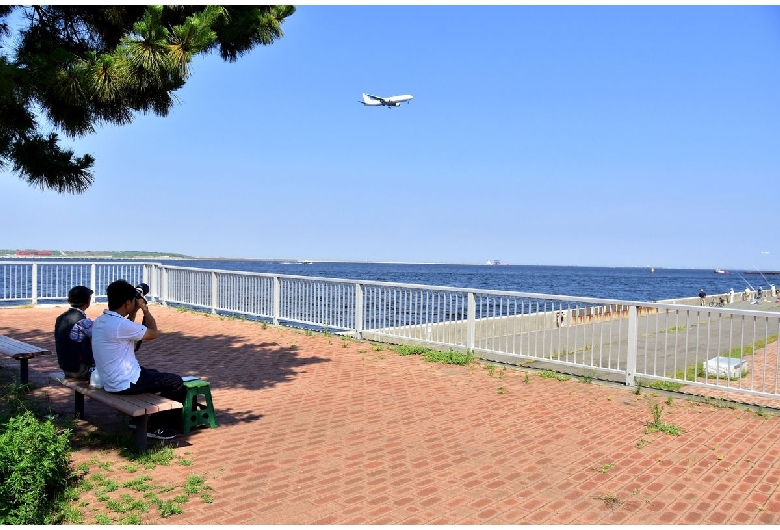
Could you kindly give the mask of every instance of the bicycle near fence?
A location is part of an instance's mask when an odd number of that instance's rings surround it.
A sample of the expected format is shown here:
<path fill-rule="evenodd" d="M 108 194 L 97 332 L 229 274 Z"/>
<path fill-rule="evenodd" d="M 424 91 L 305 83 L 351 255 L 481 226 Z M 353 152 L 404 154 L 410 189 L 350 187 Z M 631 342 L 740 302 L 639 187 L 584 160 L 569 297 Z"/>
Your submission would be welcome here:
<path fill-rule="evenodd" d="M 725 307 L 726 305 L 726 301 L 724 297 L 722 296 L 713 296 L 710 301 L 708 305 L 711 307 Z"/>

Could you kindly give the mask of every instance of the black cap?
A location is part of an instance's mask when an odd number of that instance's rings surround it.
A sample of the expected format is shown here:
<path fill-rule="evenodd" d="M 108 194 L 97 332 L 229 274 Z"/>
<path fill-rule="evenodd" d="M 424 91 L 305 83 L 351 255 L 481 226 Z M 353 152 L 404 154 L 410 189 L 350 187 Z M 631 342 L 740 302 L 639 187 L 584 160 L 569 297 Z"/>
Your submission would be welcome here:
<path fill-rule="evenodd" d="M 68 294 L 68 302 L 73 306 L 80 306 L 89 302 L 93 291 L 87 287 L 83 286 L 76 286 L 71 288 Z"/>

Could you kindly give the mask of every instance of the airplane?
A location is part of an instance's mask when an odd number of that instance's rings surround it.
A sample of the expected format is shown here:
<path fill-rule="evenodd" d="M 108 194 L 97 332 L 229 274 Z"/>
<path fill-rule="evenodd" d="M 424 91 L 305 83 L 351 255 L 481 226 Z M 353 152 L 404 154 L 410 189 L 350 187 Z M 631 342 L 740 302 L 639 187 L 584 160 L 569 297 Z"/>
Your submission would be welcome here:
<path fill-rule="evenodd" d="M 409 95 L 402 95 L 387 97 L 385 98 L 364 93 L 362 95 L 363 99 L 361 103 L 366 106 L 376 106 L 399 107 L 401 103 L 405 102 L 409 103 L 413 96 Z"/>

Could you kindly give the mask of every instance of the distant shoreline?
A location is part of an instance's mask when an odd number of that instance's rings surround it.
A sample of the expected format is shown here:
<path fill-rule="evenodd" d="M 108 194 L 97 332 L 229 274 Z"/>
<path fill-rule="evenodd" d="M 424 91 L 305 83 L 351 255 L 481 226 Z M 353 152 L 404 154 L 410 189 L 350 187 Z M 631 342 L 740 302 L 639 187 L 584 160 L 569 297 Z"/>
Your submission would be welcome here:
<path fill-rule="evenodd" d="M 707 270 L 708 268 L 698 267 L 658 267 L 630 265 L 561 265 L 539 264 L 511 264 L 489 265 L 483 262 L 447 262 L 425 261 L 384 261 L 362 260 L 318 260 L 291 258 L 246 258 L 224 257 L 197 257 L 177 254 L 147 253 L 140 252 L 126 256 L 118 256 L 109 250 L 103 253 L 99 251 L 89 254 L 62 254 L 69 251 L 49 251 L 52 255 L 15 255 L 18 250 L 0 250 L 0 260 L 89 260 L 93 261 L 106 260 L 143 260 L 152 261 L 156 260 L 177 261 L 236 261 L 266 263 L 277 263 L 299 265 L 316 264 L 375 264 L 398 265 L 433 265 L 472 266 L 497 268 L 512 267 L 553 267 L 645 269 L 659 271 L 666 269 L 673 270 Z M 766 271 L 750 270 L 733 266 L 730 270 L 737 274 L 740 269 L 742 274 L 780 275 L 780 271 Z M 119 253 L 129 253 L 133 251 L 115 251 Z"/>

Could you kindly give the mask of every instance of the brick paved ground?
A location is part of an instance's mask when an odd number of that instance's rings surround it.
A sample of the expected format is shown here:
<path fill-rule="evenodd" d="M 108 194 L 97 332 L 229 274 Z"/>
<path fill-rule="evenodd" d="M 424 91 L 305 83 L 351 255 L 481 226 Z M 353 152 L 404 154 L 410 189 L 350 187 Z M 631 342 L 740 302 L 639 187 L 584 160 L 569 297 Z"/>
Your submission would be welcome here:
<path fill-rule="evenodd" d="M 680 397 L 672 399 L 625 388 L 543 378 L 537 372 L 442 365 L 373 349 L 371 344 L 270 326 L 156 307 L 152 309 L 164 334 L 138 351 L 141 363 L 159 369 L 199 375 L 211 381 L 219 429 L 202 429 L 176 439 L 176 455 L 193 460 L 193 466 L 159 466 L 150 472 L 155 481 L 174 484 L 191 472 L 205 476 L 215 502 L 190 501 L 182 514 L 163 519 L 151 511 L 142 521 L 151 524 L 475 524 L 780 524 L 778 416 L 698 404 Z M 63 308 L 0 309 L 0 333 L 53 349 L 53 321 Z M 124 419 L 87 399 L 88 421 L 78 421 L 77 429 L 122 430 Z M 36 389 L 36 399 L 46 399 L 61 414 L 73 413 L 70 391 L 56 385 Z M 653 402 L 665 406 L 661 420 L 685 430 L 681 436 L 645 432 Z M 120 482 L 128 476 L 119 457 L 82 446 L 74 452 L 74 465 L 96 457 L 116 460 L 115 475 Z M 50 357 L 31 360 L 31 381 L 46 386 L 41 374 L 57 367 Z M 18 363 L 4 358 L 0 367 L 12 370 Z M 102 305 L 88 309 L 91 316 L 99 315 Z"/>

